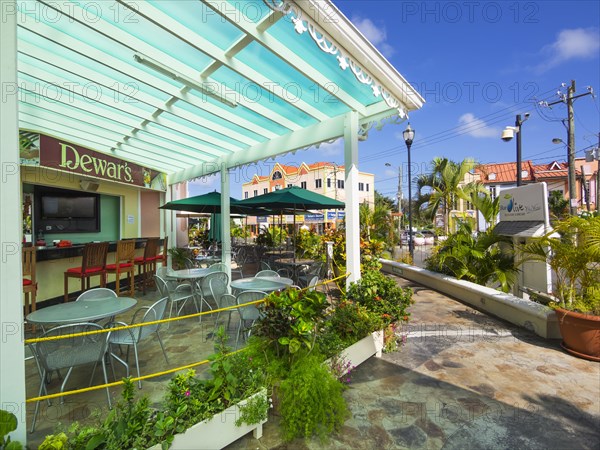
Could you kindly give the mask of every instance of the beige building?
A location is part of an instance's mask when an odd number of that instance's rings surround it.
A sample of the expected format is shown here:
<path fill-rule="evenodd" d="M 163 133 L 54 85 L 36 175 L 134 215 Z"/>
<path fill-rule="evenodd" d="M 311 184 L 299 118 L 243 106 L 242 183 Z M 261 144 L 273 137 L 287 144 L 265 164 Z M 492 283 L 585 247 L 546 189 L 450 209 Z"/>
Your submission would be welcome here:
<path fill-rule="evenodd" d="M 313 164 L 301 163 L 298 167 L 276 163 L 269 174 L 265 176 L 254 175 L 251 181 L 242 185 L 242 199 L 252 198 L 261 195 L 280 189 L 295 186 L 333 198 L 343 202 L 346 198 L 344 166 L 339 166 L 333 163 L 323 162 L 318 162 Z M 319 231 L 327 224 L 334 226 L 344 218 L 344 211 L 316 211 L 308 213 L 301 213 L 296 216 L 296 224 L 312 226 Z M 372 208 L 374 204 L 374 174 L 360 172 L 358 179 L 359 203 L 367 202 Z M 269 224 L 273 222 L 279 223 L 280 217 L 248 217 L 248 225 Z M 293 215 L 283 216 L 283 224 L 293 224 Z"/>

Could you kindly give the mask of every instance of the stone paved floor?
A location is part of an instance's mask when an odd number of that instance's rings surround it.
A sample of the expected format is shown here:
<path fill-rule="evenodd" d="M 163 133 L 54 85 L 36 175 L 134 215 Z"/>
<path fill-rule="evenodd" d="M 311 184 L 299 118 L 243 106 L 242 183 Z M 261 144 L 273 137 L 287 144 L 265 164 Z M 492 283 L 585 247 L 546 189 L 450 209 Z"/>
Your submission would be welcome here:
<path fill-rule="evenodd" d="M 248 436 L 231 445 L 230 449 L 318 450 L 323 449 L 557 449 L 600 449 L 600 364 L 578 359 L 562 351 L 558 341 L 547 341 L 482 313 L 434 291 L 397 279 L 400 284 L 413 287 L 415 291 L 411 322 L 401 330 L 407 341 L 398 351 L 368 361 L 355 370 L 346 396 L 352 415 L 341 431 L 327 442 L 306 440 L 283 443 L 278 432 L 279 418 L 272 414 L 259 441 Z M 172 367 L 202 359 L 212 352 L 212 341 L 206 337 L 214 328 L 207 318 L 201 326 L 196 320 L 170 327 L 162 332 Z M 34 449 L 59 421 L 65 423 L 75 419 L 88 420 L 96 409 L 107 411 L 105 390 L 95 393 L 68 398 L 64 406 L 55 401 L 52 407 L 42 406 L 42 416 L 36 431 L 28 442 Z M 150 340 L 141 349 L 141 373 L 147 373 L 166 367 L 158 342 Z M 169 376 L 143 382 L 142 393 L 158 404 Z M 32 361 L 27 361 L 28 397 L 35 394 L 40 383 Z M 140 305 L 149 304 L 157 298 L 155 292 L 140 298 Z M 52 393 L 58 389 L 55 381 L 49 388 Z M 120 390 L 114 389 L 111 396 L 118 398 Z M 100 383 L 102 376 L 97 372 L 95 382 Z M 28 409 L 30 420 L 33 404 Z"/>

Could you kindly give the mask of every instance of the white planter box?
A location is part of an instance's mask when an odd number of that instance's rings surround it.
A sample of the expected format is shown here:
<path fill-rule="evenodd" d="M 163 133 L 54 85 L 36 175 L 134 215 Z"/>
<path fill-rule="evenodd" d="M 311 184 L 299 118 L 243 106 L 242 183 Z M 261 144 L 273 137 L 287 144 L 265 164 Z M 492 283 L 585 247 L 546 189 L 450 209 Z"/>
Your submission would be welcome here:
<path fill-rule="evenodd" d="M 346 362 L 350 363 L 350 367 L 356 367 L 374 355 L 378 357 L 381 357 L 384 344 L 384 334 L 383 330 L 382 330 L 371 333 L 372 334 L 364 338 L 345 349 L 340 353 L 340 357 Z"/>
<path fill-rule="evenodd" d="M 211 450 L 220 449 L 230 444 L 252 431 L 254 438 L 259 439 L 262 435 L 262 425 L 268 420 L 265 420 L 257 424 L 249 425 L 244 423 L 239 427 L 234 424 L 240 415 L 239 406 L 244 405 L 249 399 L 245 399 L 209 419 L 196 424 L 189 428 L 183 433 L 176 435 L 170 448 L 174 450 Z M 266 390 L 263 390 L 248 398 L 258 396 L 262 396 L 266 398 Z M 161 446 L 158 444 L 148 450 L 160 450 Z"/>

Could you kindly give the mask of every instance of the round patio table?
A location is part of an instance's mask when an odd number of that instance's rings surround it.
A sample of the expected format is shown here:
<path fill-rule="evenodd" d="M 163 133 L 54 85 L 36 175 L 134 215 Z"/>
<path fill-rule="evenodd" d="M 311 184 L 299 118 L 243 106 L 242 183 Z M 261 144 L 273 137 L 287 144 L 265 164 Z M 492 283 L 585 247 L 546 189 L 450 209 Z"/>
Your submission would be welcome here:
<path fill-rule="evenodd" d="M 201 289 L 197 281 L 205 277 L 212 272 L 209 268 L 194 268 L 192 269 L 185 269 L 173 271 L 171 270 L 168 271 L 166 277 L 167 279 L 188 280 L 192 280 L 191 286 L 193 294 L 200 298 L 201 306 L 202 311 L 202 304 L 206 304 L 208 308 L 212 310 L 211 306 L 204 297 L 202 293 Z"/>
<path fill-rule="evenodd" d="M 105 299 L 83 300 L 72 302 L 59 304 L 39 309 L 29 314 L 26 318 L 28 322 L 39 324 L 65 324 L 85 322 L 89 322 L 114 316 L 132 309 L 137 303 L 137 299 L 126 297 L 108 297 Z"/>
<path fill-rule="evenodd" d="M 256 290 L 266 292 L 271 292 L 287 288 L 293 284 L 293 280 L 285 277 L 249 277 L 231 281 L 230 286 L 238 291 Z"/>

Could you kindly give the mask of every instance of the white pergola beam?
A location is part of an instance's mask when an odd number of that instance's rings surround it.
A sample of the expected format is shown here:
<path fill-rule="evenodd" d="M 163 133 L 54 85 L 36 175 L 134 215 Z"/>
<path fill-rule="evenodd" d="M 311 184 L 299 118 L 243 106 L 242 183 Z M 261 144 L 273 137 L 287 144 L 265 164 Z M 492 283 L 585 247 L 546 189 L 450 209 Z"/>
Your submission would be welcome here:
<path fill-rule="evenodd" d="M 255 25 L 248 20 L 239 20 L 240 11 L 233 11 L 229 8 L 220 6 L 219 5 L 227 2 L 221 2 L 207 1 L 203 0 L 205 4 L 240 30 L 280 58 L 318 86 L 335 97 L 351 109 L 358 111 L 361 115 L 365 115 L 366 111 L 364 106 L 348 93 L 340 88 L 333 92 L 330 90 L 332 83 L 328 78 L 323 75 L 316 69 L 305 61 L 298 55 L 290 51 L 286 46 L 269 34 L 258 30 L 262 28 L 261 23 L 271 21 L 272 14 L 268 15 Z M 228 50 L 227 55 L 230 56 Z"/>
<path fill-rule="evenodd" d="M 258 144 L 242 152 L 238 152 L 225 158 L 220 158 L 205 164 L 200 164 L 173 174 L 169 179 L 169 183 L 176 183 L 210 174 L 220 170 L 222 166 L 231 168 L 274 157 L 284 153 L 311 146 L 319 143 L 338 138 L 344 135 L 344 116 L 339 116 L 302 129 L 264 143 Z"/>
<path fill-rule="evenodd" d="M 262 88 L 283 100 L 288 101 L 285 90 L 275 82 L 248 65 L 234 58 L 228 58 L 224 51 L 210 41 L 202 37 L 147 2 L 141 2 L 134 5 L 126 1 L 118 0 L 118 2 L 131 9 L 138 15 L 144 18 L 183 41 L 199 51 L 219 62 L 238 74 L 255 83 Z M 320 121 L 330 118 L 314 106 L 299 98 L 292 105 L 306 114 Z"/>

